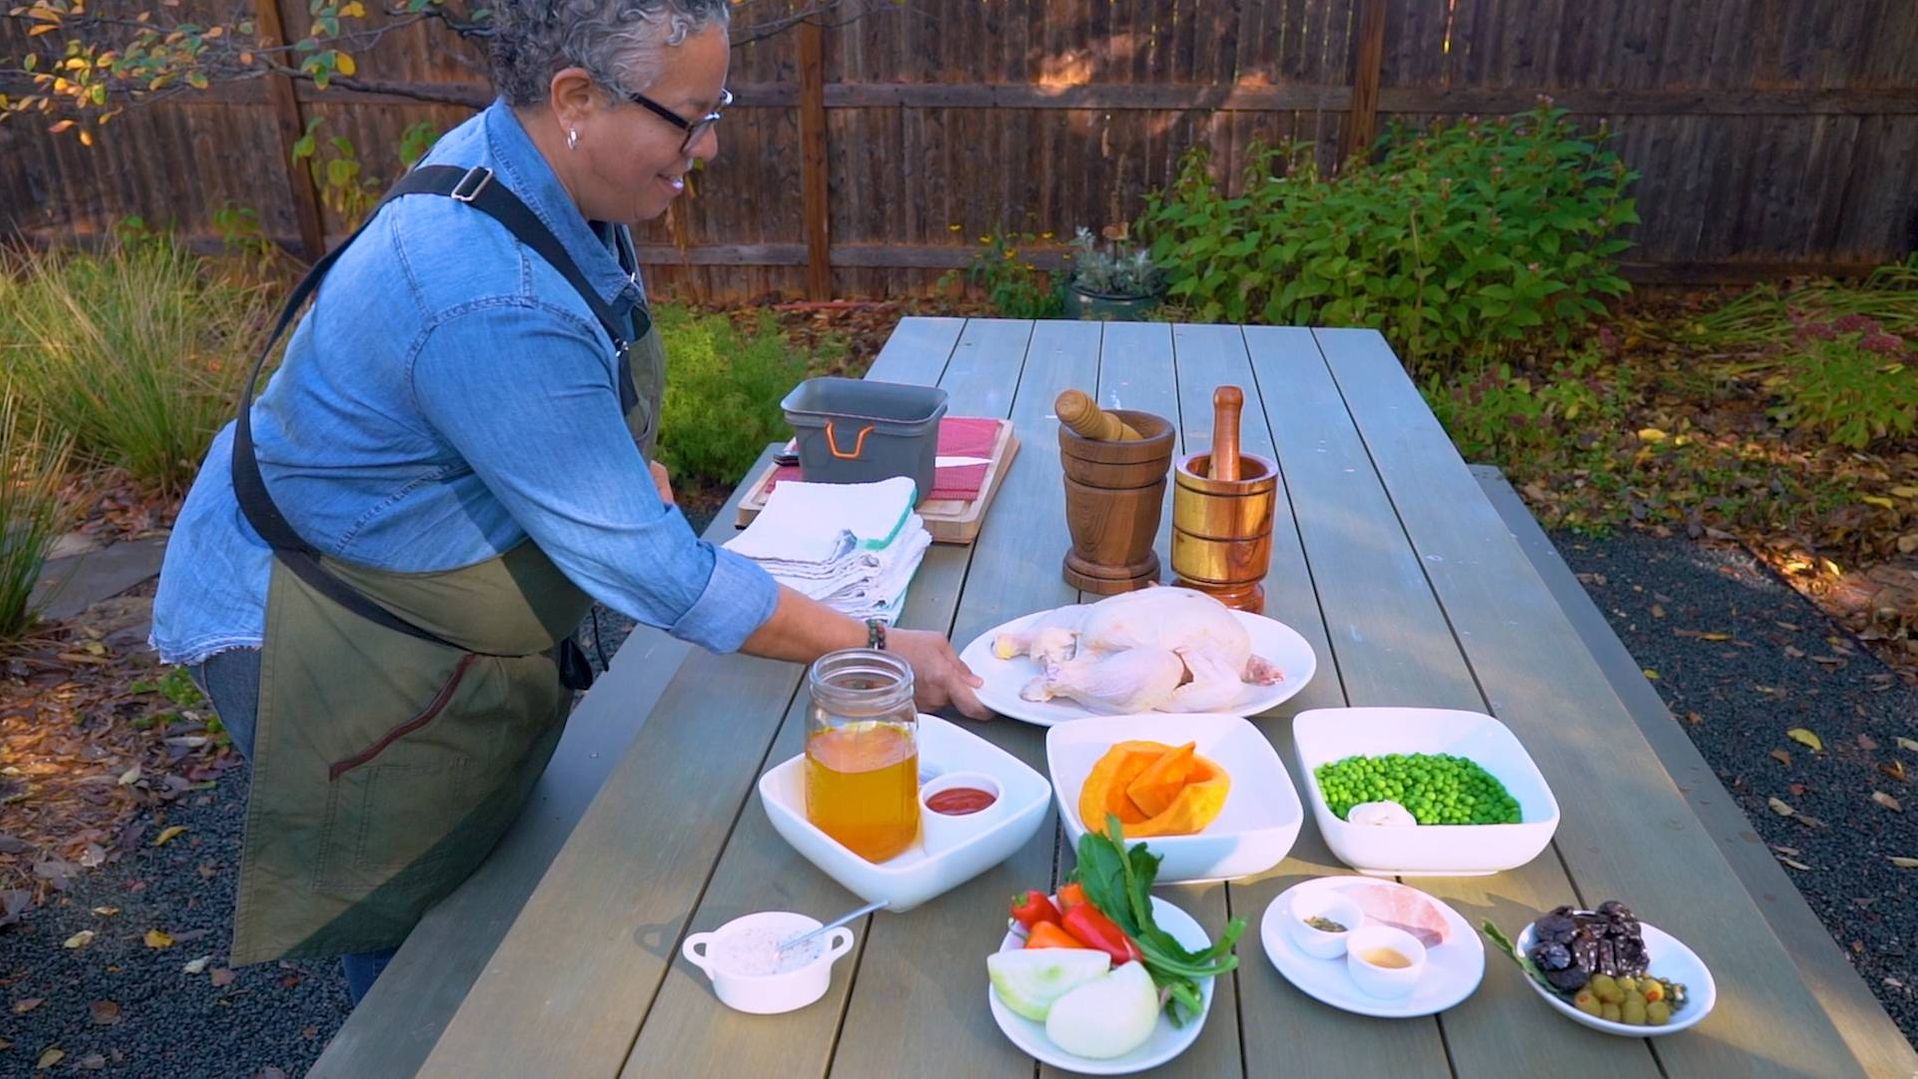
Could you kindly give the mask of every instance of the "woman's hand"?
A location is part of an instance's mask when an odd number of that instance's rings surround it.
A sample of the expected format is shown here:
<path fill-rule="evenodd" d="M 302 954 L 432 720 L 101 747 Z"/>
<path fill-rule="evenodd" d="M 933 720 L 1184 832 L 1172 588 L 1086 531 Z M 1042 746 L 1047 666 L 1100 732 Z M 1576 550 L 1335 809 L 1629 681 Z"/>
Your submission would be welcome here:
<path fill-rule="evenodd" d="M 914 672 L 916 702 L 922 710 L 930 712 L 950 704 L 966 716 L 980 720 L 991 718 L 991 713 L 978 699 L 974 690 L 984 682 L 964 664 L 945 636 L 930 631 L 894 629 L 887 631 L 886 648 L 906 660 Z"/>
<path fill-rule="evenodd" d="M 652 478 L 662 502 L 669 507 L 675 505 L 675 500 L 670 480 L 669 472 L 665 465 L 655 459 L 649 463 Z"/>

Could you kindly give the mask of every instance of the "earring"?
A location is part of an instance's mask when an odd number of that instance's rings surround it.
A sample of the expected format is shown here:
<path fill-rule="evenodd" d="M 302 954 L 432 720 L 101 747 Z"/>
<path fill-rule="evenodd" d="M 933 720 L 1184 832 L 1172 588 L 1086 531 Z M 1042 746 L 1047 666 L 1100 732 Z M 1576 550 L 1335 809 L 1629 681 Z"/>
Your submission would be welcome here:
<path fill-rule="evenodd" d="M 568 146 L 569 150 L 576 149 L 578 141 L 578 133 L 576 129 L 569 129 L 567 139 Z"/>

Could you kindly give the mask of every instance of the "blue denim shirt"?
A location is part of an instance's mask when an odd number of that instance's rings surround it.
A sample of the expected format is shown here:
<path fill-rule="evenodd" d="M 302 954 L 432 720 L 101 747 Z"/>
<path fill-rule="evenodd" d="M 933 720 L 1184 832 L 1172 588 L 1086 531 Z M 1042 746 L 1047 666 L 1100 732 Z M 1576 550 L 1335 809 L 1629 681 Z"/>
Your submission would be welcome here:
<path fill-rule="evenodd" d="M 338 260 L 291 337 L 284 360 L 252 410 L 261 467 L 276 502 L 308 543 L 344 561 L 397 572 L 439 571 L 485 562 L 530 537 L 583 591 L 615 610 L 715 651 L 735 651 L 770 615 L 778 599 L 775 582 L 754 563 L 697 539 L 681 512 L 662 503 L 619 406 L 616 356 L 586 304 L 561 276 L 490 217 L 445 197 L 414 195 L 390 203 Z M 238 508 L 230 480 L 231 424 L 215 440 L 171 535 L 154 608 L 153 644 L 166 662 L 194 663 L 222 650 L 261 645 L 272 555 Z M 621 312 L 642 298 L 637 278 L 621 269 L 609 235 L 589 226 L 508 106 L 498 102 L 444 136 L 427 158 L 428 163 L 489 166 L 553 231 L 603 297 Z"/>

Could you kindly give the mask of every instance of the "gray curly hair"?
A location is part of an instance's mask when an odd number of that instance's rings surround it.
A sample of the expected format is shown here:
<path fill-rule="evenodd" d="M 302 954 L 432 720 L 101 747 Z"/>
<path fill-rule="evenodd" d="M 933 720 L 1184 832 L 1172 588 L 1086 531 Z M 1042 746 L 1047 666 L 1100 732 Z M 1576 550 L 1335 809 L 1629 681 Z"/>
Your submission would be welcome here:
<path fill-rule="evenodd" d="M 730 14 L 729 0 L 501 0 L 492 8 L 495 22 L 490 50 L 497 91 L 514 107 L 545 101 L 553 74 L 569 66 L 584 68 L 605 89 L 642 89 L 658 77 L 665 64 L 664 49 L 681 44 L 689 35 L 714 24 L 727 25 Z"/>

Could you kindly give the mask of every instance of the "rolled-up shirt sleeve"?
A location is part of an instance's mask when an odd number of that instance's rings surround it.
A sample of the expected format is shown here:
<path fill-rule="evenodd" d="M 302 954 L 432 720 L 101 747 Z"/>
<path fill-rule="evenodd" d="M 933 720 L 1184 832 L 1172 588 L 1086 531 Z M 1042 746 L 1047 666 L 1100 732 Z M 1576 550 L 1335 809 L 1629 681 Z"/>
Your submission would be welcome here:
<path fill-rule="evenodd" d="M 760 566 L 698 538 L 681 512 L 663 502 L 623 416 L 604 339 L 593 328 L 563 309 L 529 299 L 476 306 L 442 320 L 428 330 L 414 356 L 411 377 L 420 412 L 453 447 L 543 552 L 579 587 L 601 603 L 674 636 L 718 652 L 735 651 L 770 617 L 777 601 L 777 585 Z"/>

